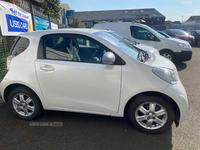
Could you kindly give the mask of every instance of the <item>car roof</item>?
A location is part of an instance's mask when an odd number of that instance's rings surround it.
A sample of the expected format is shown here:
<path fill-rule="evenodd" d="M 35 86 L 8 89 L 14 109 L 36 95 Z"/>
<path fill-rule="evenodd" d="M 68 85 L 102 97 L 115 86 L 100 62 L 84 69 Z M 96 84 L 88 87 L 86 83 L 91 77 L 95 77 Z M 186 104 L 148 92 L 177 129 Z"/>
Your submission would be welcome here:
<path fill-rule="evenodd" d="M 168 30 L 183 30 L 181 29 L 165 29 Z"/>
<path fill-rule="evenodd" d="M 29 36 L 36 37 L 40 37 L 47 34 L 53 34 L 68 33 L 78 33 L 76 34 L 80 33 L 85 34 L 83 33 L 90 34 L 91 34 L 102 31 L 103 30 L 92 29 L 78 28 L 79 29 L 75 28 L 68 28 L 64 29 L 54 29 L 48 30 L 36 31 L 25 33 L 20 34 L 20 36 L 25 36 L 23 37 Z"/>
<path fill-rule="evenodd" d="M 141 26 L 146 26 L 148 25 L 138 23 L 128 22 L 107 22 L 103 23 L 99 23 L 94 25 L 103 24 L 112 24 L 117 25 L 115 24 L 126 25 L 134 25 L 132 24 L 136 25 Z"/>

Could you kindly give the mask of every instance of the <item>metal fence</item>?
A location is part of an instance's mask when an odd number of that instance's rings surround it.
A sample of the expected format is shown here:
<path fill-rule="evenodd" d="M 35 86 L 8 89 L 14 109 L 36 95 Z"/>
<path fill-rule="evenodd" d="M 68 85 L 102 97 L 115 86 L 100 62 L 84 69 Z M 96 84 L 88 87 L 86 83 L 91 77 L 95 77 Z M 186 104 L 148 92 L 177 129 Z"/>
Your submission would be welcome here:
<path fill-rule="evenodd" d="M 34 13 L 34 15 L 42 19 L 49 21 L 49 20 L 48 16 L 43 13 L 43 9 L 41 7 L 40 9 L 35 7 L 39 7 L 34 5 L 33 4 L 33 8 L 32 5 L 28 4 L 30 5 L 24 5 L 21 3 L 20 2 L 19 7 L 20 7 L 24 10 L 30 13 L 33 13 L 31 9 L 32 6 Z M 61 20 L 59 21 L 54 20 L 56 19 L 50 18 L 50 21 L 53 23 L 58 24 L 58 27 L 61 28 L 67 28 L 67 25 L 61 23 Z"/>
<path fill-rule="evenodd" d="M 15 36 L 2 36 L 1 31 L 0 29 L 0 81 L 1 81 L 3 77 L 4 77 L 7 72 L 7 69 L 6 60 L 10 50 L 16 38 Z"/>
<path fill-rule="evenodd" d="M 170 26 L 168 25 L 167 24 L 166 29 L 181 29 L 185 31 L 198 30 L 200 30 L 200 21 L 191 21 L 189 22 L 184 22 L 181 24 L 175 24 Z"/>

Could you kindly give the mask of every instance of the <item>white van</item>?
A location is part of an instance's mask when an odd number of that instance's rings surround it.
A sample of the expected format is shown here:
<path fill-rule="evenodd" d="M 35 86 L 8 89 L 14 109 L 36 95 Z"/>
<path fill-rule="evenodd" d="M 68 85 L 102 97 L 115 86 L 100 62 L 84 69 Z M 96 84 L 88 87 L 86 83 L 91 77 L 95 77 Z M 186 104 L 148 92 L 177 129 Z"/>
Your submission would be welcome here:
<path fill-rule="evenodd" d="M 177 61 L 188 61 L 191 59 L 192 55 L 192 49 L 190 45 L 187 41 L 182 40 L 173 38 L 166 38 L 157 32 L 153 29 L 146 25 L 136 23 L 124 22 L 115 22 L 113 23 L 105 23 L 95 24 L 93 28 L 98 29 L 111 30 L 116 32 L 122 34 L 128 38 L 139 43 L 140 43 L 151 46 L 158 50 L 161 55 L 169 59 L 174 62 Z"/>

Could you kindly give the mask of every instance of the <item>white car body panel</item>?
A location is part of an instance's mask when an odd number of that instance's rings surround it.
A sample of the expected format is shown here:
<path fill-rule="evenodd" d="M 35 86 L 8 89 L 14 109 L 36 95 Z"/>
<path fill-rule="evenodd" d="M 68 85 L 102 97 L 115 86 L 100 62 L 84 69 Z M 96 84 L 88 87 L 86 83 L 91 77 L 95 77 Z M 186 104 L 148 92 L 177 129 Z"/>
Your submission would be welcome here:
<path fill-rule="evenodd" d="M 120 95 L 121 75 L 121 66 L 115 66 L 98 64 L 77 62 L 63 61 L 41 60 L 36 60 L 36 70 L 41 90 L 44 96 L 46 101 L 50 106 L 54 107 L 70 109 L 74 109 L 88 111 L 92 111 L 108 113 L 117 113 L 119 102 Z M 55 71 L 47 71 L 41 70 L 41 65 L 48 65 L 54 67 Z"/>

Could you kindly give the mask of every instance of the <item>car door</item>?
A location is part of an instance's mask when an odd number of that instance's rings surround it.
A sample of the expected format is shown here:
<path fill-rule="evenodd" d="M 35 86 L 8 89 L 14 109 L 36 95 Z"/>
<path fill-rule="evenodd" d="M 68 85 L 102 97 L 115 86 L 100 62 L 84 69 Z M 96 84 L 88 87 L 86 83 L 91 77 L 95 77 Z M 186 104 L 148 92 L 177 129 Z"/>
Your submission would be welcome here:
<path fill-rule="evenodd" d="M 43 46 L 44 51 L 43 56 L 35 62 L 37 75 L 40 87 L 46 101 L 50 106 L 60 109 L 85 111 L 107 113 L 117 113 L 119 104 L 120 93 L 121 77 L 121 65 L 117 64 L 111 65 L 106 64 L 102 64 L 101 59 L 104 53 L 110 50 L 100 43 L 88 37 L 79 35 L 71 35 L 63 34 L 61 35 L 49 35 L 43 38 L 44 43 Z"/>
<path fill-rule="evenodd" d="M 151 46 L 157 49 L 157 45 L 160 40 L 153 34 L 148 30 L 142 27 L 135 26 L 131 26 L 130 29 L 131 34 L 131 38 L 135 41 L 138 41 L 136 42 Z"/>

